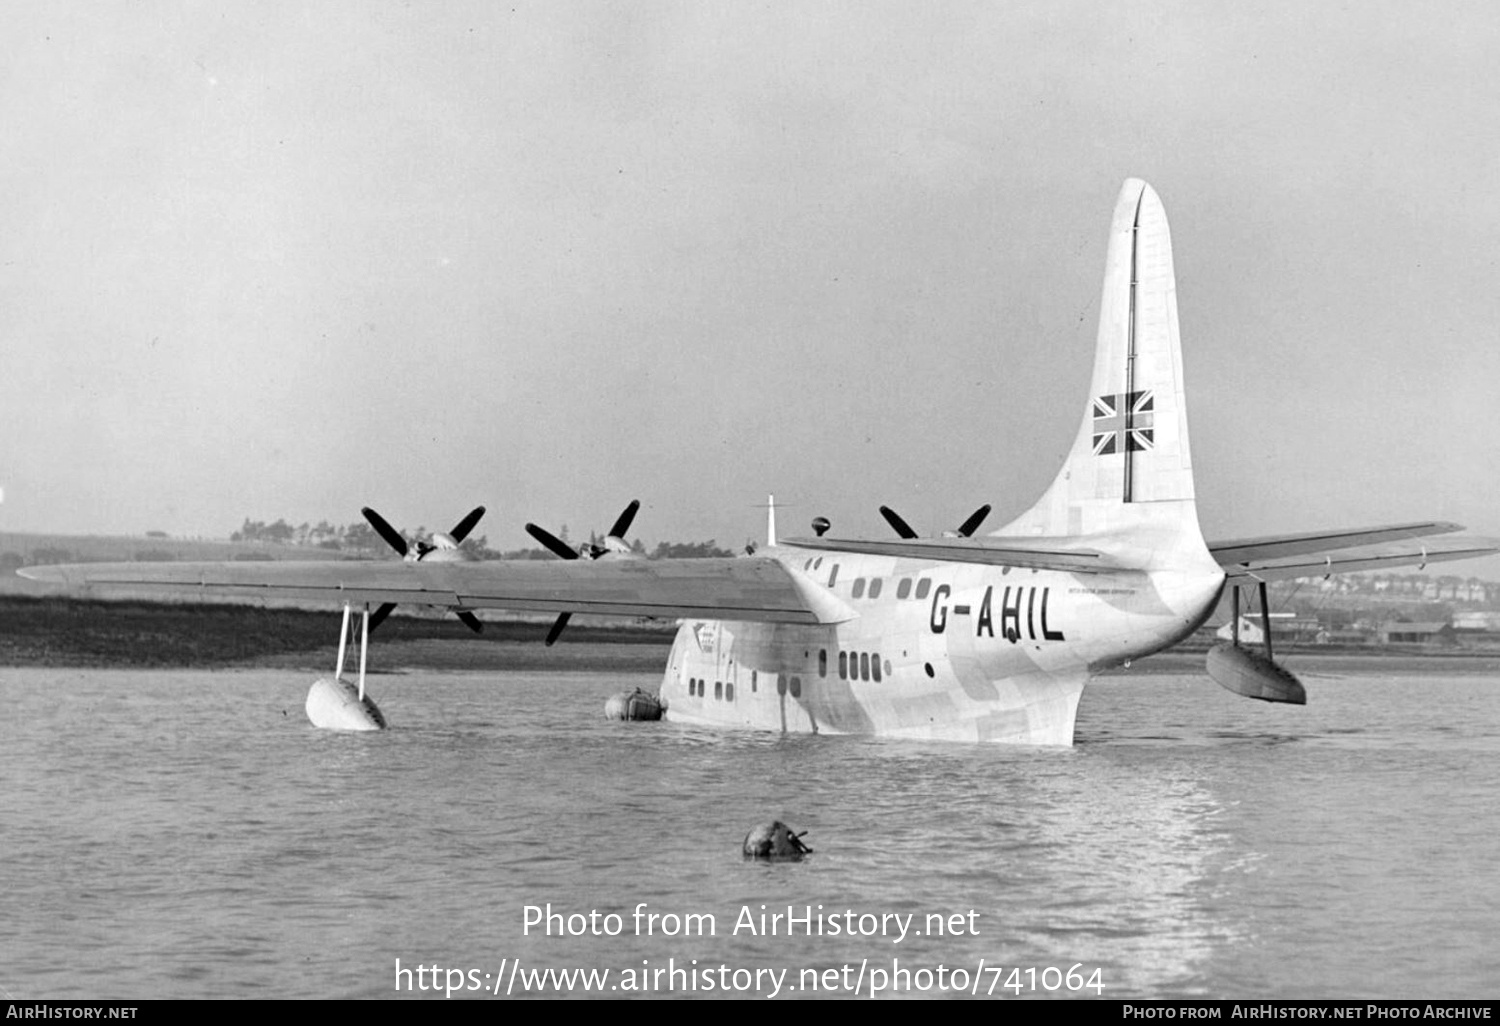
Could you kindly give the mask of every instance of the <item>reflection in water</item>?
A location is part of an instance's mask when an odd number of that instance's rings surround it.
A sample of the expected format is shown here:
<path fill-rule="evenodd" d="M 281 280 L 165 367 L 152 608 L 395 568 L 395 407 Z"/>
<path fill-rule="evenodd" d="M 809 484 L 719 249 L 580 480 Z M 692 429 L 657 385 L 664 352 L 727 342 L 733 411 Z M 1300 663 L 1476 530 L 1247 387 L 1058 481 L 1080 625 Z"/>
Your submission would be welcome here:
<path fill-rule="evenodd" d="M 1238 940 L 1236 928 L 1218 914 L 1215 898 L 1224 866 L 1231 857 L 1232 841 L 1217 823 L 1222 808 L 1190 763 L 1089 749 L 1077 751 L 1076 772 L 1045 777 L 1034 791 L 1033 849 L 1021 863 L 1017 891 L 1042 898 L 1021 911 L 1029 926 L 1015 937 L 1018 958 L 1035 951 L 1103 964 L 1113 986 L 1126 993 L 1207 993 L 1200 971 L 1215 951 Z"/>

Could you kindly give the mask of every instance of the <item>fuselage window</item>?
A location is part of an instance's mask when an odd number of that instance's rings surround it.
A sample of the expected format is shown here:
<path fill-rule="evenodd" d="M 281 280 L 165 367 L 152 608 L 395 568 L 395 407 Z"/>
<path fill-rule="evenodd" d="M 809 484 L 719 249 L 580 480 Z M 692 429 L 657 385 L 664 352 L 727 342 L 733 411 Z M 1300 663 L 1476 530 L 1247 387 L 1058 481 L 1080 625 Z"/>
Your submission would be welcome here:
<path fill-rule="evenodd" d="M 818 661 L 818 669 L 820 677 L 826 678 L 827 674 L 828 661 L 828 657 L 826 649 L 820 649 Z"/>
<path fill-rule="evenodd" d="M 879 578 L 875 578 L 870 581 L 868 597 L 872 599 L 878 598 L 882 589 L 882 580 Z"/>
<path fill-rule="evenodd" d="M 751 678 L 752 693 L 758 692 L 757 671 L 752 670 Z"/>
<path fill-rule="evenodd" d="M 891 664 L 889 660 L 885 660 L 884 666 L 886 675 L 888 676 L 892 674 L 892 669 Z"/>
<path fill-rule="evenodd" d="M 723 695 L 723 681 L 715 681 L 715 699 L 722 699 Z"/>
<path fill-rule="evenodd" d="M 882 673 L 881 660 L 878 653 L 873 655 L 871 660 L 872 666 L 872 677 L 875 682 L 880 682 L 882 679 Z"/>
<path fill-rule="evenodd" d="M 829 576 L 827 586 L 831 588 L 835 585 L 839 568 L 839 564 L 833 564 Z"/>
<path fill-rule="evenodd" d="M 787 691 L 787 687 L 786 676 L 783 674 L 777 674 L 777 689 L 778 695 L 784 696 Z"/>
<path fill-rule="evenodd" d="M 857 599 L 863 597 L 865 586 L 865 578 L 857 578 L 854 582 L 852 588 L 852 598 Z"/>
<path fill-rule="evenodd" d="M 817 557 L 813 563 L 813 569 L 817 569 L 820 568 L 824 557 Z"/>
<path fill-rule="evenodd" d="M 861 653 L 859 658 L 860 666 L 860 679 L 868 681 L 870 678 L 869 653 Z"/>
<path fill-rule="evenodd" d="M 912 581 L 908 578 L 904 578 L 899 581 L 897 588 L 897 599 L 906 599 L 910 594 L 912 586 Z"/>
<path fill-rule="evenodd" d="M 838 655 L 839 659 L 839 679 L 847 679 L 848 675 L 848 653 L 844 651 L 840 651 Z"/>
<path fill-rule="evenodd" d="M 725 699 L 729 701 L 734 701 L 734 686 L 732 681 L 725 684 Z"/>
<path fill-rule="evenodd" d="M 790 693 L 793 698 L 799 698 L 801 693 L 801 679 L 797 676 L 792 676 L 790 682 Z"/>
<path fill-rule="evenodd" d="M 931 587 L 931 580 L 927 578 L 920 578 L 917 583 L 915 598 L 919 600 L 926 598 Z"/>

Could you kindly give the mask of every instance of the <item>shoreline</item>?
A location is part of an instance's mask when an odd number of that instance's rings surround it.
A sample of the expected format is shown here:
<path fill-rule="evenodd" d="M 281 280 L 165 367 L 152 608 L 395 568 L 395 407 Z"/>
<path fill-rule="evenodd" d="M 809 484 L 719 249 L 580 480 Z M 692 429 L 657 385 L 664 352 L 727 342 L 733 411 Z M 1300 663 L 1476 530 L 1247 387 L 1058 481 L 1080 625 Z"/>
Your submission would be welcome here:
<path fill-rule="evenodd" d="M 336 662 L 340 611 L 233 604 L 196 605 L 130 600 L 115 601 L 54 596 L 0 596 L 0 667 L 209 669 L 216 668 L 265 668 L 331 672 Z M 553 648 L 543 645 L 551 617 L 486 619 L 484 635 L 476 636 L 454 618 L 396 614 L 388 619 L 370 641 L 370 673 L 417 670 L 466 671 L 579 671 L 584 670 L 660 672 L 664 668 L 676 630 L 675 623 L 572 623 Z M 1277 658 L 1294 672 L 1433 672 L 1500 675 L 1500 652 L 1462 649 L 1364 651 L 1287 645 L 1277 646 Z M 1140 674 L 1203 674 L 1207 648 L 1190 644 L 1099 673 L 1101 679 Z"/>

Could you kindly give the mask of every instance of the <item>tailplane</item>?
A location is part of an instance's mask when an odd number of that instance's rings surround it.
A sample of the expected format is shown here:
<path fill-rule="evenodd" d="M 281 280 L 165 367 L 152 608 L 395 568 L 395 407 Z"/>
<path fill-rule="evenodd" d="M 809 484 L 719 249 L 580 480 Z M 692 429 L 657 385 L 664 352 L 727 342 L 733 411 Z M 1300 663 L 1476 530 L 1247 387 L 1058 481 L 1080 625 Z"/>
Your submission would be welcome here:
<path fill-rule="evenodd" d="M 1065 463 L 1049 489 L 1033 507 L 996 535 L 1086 536 L 1151 525 L 1189 530 L 1199 540 L 1187 423 L 1170 234 L 1164 210 L 1154 190 L 1142 180 L 1130 179 L 1124 184 L 1115 208 L 1108 246 L 1093 377 L 1078 433 Z"/>

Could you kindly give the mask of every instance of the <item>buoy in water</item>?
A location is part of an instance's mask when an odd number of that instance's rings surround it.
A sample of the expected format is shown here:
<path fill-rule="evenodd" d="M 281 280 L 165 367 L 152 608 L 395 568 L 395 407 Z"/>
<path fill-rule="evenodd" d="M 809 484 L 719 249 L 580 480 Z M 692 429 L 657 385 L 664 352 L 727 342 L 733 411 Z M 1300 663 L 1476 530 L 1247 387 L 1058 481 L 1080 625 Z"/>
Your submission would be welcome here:
<path fill-rule="evenodd" d="M 781 861 L 793 861 L 802 859 L 804 855 L 811 854 L 813 850 L 800 841 L 807 831 L 797 835 L 783 822 L 775 821 L 755 827 L 747 834 L 742 845 L 742 854 L 747 858 Z"/>
<path fill-rule="evenodd" d="M 313 683 L 306 700 L 306 713 L 312 724 L 318 728 L 349 731 L 376 731 L 386 729 L 388 723 L 368 693 L 361 699 L 357 686 L 340 678 L 320 678 Z"/>
<path fill-rule="evenodd" d="M 638 687 L 631 691 L 619 693 L 610 697 L 605 703 L 605 716 L 609 719 L 631 721 L 656 721 L 662 718 L 665 706 L 658 696 Z"/>

